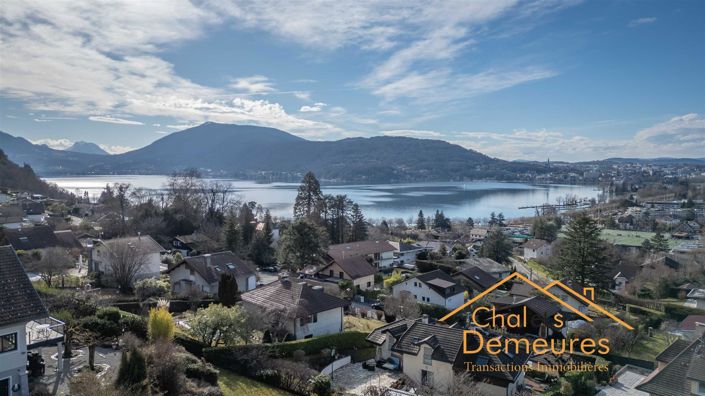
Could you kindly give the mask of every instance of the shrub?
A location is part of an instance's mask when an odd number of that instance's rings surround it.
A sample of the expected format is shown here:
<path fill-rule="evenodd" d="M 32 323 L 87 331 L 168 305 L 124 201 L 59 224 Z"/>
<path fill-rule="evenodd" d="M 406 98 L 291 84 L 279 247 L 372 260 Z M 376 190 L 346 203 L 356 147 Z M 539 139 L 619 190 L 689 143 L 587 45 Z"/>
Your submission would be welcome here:
<path fill-rule="evenodd" d="M 149 339 L 153 341 L 158 340 L 171 341 L 174 337 L 175 327 L 172 316 L 166 308 L 151 308 L 149 314 L 148 331 Z"/>
<path fill-rule="evenodd" d="M 95 316 L 101 319 L 110 321 L 118 324 L 121 318 L 121 313 L 119 309 L 114 307 L 100 307 L 97 311 Z"/>
<path fill-rule="evenodd" d="M 681 321 L 690 315 L 701 315 L 705 314 L 705 311 L 700 309 L 676 305 L 666 304 L 665 307 L 665 312 L 668 317 L 677 321 Z"/>
<path fill-rule="evenodd" d="M 217 385 L 218 379 L 218 371 L 211 365 L 207 363 L 199 362 L 197 363 L 190 363 L 186 365 L 185 370 L 185 375 L 189 378 L 201 380 L 212 385 Z"/>
<path fill-rule="evenodd" d="M 435 304 L 430 304 L 420 303 L 419 306 L 422 314 L 427 314 L 429 317 L 438 319 L 443 317 L 449 313 L 450 311 L 443 307 Z"/>
<path fill-rule="evenodd" d="M 130 332 L 142 339 L 147 339 L 148 334 L 147 321 L 145 318 L 132 314 L 125 314 L 120 318 L 119 325 L 123 332 Z"/>
<path fill-rule="evenodd" d="M 296 361 L 300 362 L 303 361 L 307 353 L 302 350 L 295 350 L 292 354 L 292 358 Z"/>
<path fill-rule="evenodd" d="M 121 333 L 121 328 L 117 323 L 103 319 L 101 319 L 95 316 L 89 316 L 81 319 L 79 323 L 80 327 L 99 336 L 103 338 L 111 338 L 118 337 Z"/>
<path fill-rule="evenodd" d="M 143 388 L 146 384 L 145 382 L 147 377 L 147 366 L 145 356 L 138 350 L 132 351 L 124 351 L 121 357 L 121 361 L 116 380 L 116 387 L 119 387 L 130 390 Z"/>
<path fill-rule="evenodd" d="M 136 296 L 143 301 L 153 297 L 163 297 L 169 294 L 170 288 L 169 280 L 152 278 L 145 278 L 134 283 L 134 291 Z"/>
<path fill-rule="evenodd" d="M 327 396 L 331 395 L 331 380 L 329 376 L 323 374 L 319 374 L 309 380 L 311 391 L 312 394 L 318 396 Z"/>
<path fill-rule="evenodd" d="M 370 347 L 366 339 L 367 334 L 362 332 L 355 331 L 353 332 L 346 332 L 328 335 L 290 342 L 275 344 L 272 347 L 276 354 L 282 356 L 292 356 L 295 350 L 303 350 L 307 355 L 316 353 L 325 348 L 334 348 L 338 351 L 352 350 Z"/>
<path fill-rule="evenodd" d="M 174 339 L 175 342 L 182 347 L 191 354 L 199 357 L 203 357 L 203 349 L 207 346 L 201 342 L 197 340 L 182 334 L 176 333 Z"/>
<path fill-rule="evenodd" d="M 179 347 L 172 343 L 161 340 L 154 344 L 149 357 L 150 368 L 149 373 L 149 378 L 153 388 L 152 394 L 178 395 L 184 384 L 184 374 L 185 368 L 182 360 L 178 358 Z"/>

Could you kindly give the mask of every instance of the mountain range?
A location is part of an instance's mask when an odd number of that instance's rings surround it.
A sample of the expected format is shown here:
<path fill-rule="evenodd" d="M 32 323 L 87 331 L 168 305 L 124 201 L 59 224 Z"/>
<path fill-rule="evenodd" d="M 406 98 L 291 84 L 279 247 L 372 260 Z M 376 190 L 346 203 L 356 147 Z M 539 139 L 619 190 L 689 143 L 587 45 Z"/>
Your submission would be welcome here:
<path fill-rule="evenodd" d="M 106 155 L 110 154 L 101 148 L 101 147 L 94 143 L 82 141 L 78 141 L 64 150 L 67 151 L 81 153 L 89 154 Z"/>
<path fill-rule="evenodd" d="M 56 150 L 43 145 L 35 145 L 25 139 L 0 132 L 0 148 L 17 164 L 27 163 L 39 174 L 45 176 L 99 174 L 166 174 L 189 168 L 195 168 L 210 176 L 239 177 L 260 180 L 298 180 L 303 173 L 312 170 L 320 179 L 332 181 L 380 183 L 411 181 L 441 181 L 489 178 L 512 180 L 519 171 L 541 167 L 504 161 L 444 141 L 398 137 L 351 138 L 334 141 L 310 141 L 277 129 L 258 126 L 208 123 L 170 134 L 142 148 L 121 154 L 105 155 L 93 150 L 87 153 L 82 150 Z"/>

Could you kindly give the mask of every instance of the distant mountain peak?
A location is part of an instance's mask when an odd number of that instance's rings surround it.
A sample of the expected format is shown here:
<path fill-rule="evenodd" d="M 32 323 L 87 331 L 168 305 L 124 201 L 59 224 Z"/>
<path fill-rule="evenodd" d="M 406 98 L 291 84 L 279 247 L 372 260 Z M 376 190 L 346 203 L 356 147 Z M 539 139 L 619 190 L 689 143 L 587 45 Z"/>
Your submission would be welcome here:
<path fill-rule="evenodd" d="M 82 141 L 77 141 L 71 146 L 65 149 L 65 151 L 75 152 L 80 153 L 102 155 L 109 155 L 109 153 L 104 150 L 99 146 L 95 143 Z"/>

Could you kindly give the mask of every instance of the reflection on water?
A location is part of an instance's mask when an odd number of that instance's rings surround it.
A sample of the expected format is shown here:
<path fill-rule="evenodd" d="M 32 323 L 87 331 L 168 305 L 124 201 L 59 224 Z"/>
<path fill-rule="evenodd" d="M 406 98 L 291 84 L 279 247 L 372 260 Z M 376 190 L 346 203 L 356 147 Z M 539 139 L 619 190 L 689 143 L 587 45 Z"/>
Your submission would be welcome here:
<path fill-rule="evenodd" d="M 530 216 L 534 214 L 531 209 L 518 209 L 519 206 L 539 205 L 545 203 L 556 203 L 557 198 L 572 195 L 582 198 L 598 198 L 599 191 L 591 186 L 544 185 L 479 181 L 475 182 L 444 182 L 377 185 L 331 185 L 322 187 L 324 194 L 344 194 L 361 205 L 367 218 L 376 219 L 413 218 L 420 208 L 428 215 L 439 209 L 452 218 L 486 218 L 492 211 L 504 213 L 506 217 Z M 282 183 L 260 184 L 250 181 L 219 179 L 231 183 L 233 192 L 242 200 L 255 201 L 270 209 L 273 215 L 290 217 L 298 186 L 294 183 Z M 156 191 L 161 190 L 167 181 L 168 176 L 142 175 L 122 175 L 120 176 L 92 176 L 45 178 L 48 182 L 52 182 L 69 191 L 82 193 L 87 190 L 91 197 L 97 197 L 106 185 L 114 183 L 129 183 L 133 186 Z"/>

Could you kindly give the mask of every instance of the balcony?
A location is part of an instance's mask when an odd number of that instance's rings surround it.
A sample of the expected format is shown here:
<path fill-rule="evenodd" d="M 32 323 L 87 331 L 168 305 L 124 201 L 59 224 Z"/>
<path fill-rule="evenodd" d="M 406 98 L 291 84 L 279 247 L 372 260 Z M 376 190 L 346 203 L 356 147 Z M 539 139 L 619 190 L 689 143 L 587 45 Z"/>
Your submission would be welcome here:
<path fill-rule="evenodd" d="M 51 317 L 47 317 L 37 320 L 31 321 L 26 324 L 26 338 L 27 348 L 30 349 L 46 346 L 53 346 L 64 339 L 65 323 L 57 319 Z"/>

